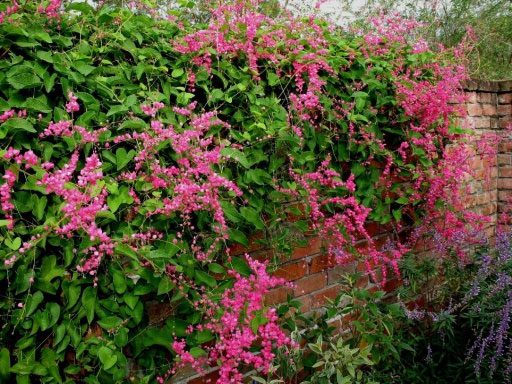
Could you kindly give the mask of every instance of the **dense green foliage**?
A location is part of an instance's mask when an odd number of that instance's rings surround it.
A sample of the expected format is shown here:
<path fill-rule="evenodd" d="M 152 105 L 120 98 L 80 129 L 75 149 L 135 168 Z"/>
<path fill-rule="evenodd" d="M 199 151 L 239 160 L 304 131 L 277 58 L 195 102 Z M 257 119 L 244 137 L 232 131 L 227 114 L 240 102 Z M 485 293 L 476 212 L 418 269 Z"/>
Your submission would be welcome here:
<path fill-rule="evenodd" d="M 205 353 L 201 346 L 215 338 L 208 330 L 186 332 L 188 326 L 201 323 L 204 314 L 193 305 L 205 292 L 215 299 L 234 281 L 225 271 L 231 268 L 246 276 L 250 272 L 243 258 L 227 258 L 223 249 L 231 243 L 248 244 L 248 235 L 260 230 L 264 241 L 284 254 L 302 239 L 310 225 L 285 190 L 296 191 L 296 200 L 306 195 L 290 175 L 290 167 L 298 174 L 313 172 L 328 158 L 343 180 L 354 174 L 356 201 L 371 209 L 370 220 L 383 224 L 410 224 L 421 219 L 422 209 L 417 208 L 429 186 L 425 181 L 414 190 L 401 182 L 415 178 L 421 170 L 428 173 L 442 155 L 444 141 L 436 142 L 435 156 L 411 144 L 412 161 L 408 163 L 395 151 L 405 141 L 422 136 L 406 130 L 414 118 L 406 114 L 397 99 L 395 63 L 399 61 L 401 68 L 421 68 L 416 75 L 427 82 L 436 80 L 437 75 L 424 66 L 437 60 L 431 51 L 415 53 L 407 47 L 368 57 L 363 37 L 348 37 L 320 22 L 317 26 L 330 47 L 324 57 L 333 71 L 320 71 L 325 84 L 315 124 L 301 121 L 302 139 L 289 127 L 290 96 L 295 87 L 290 61 L 260 61 L 260 80 L 242 57 L 213 56 L 211 72 L 192 63 L 190 55 L 176 53 L 174 43 L 198 26 L 185 26 L 120 9 L 103 7 L 96 11 L 84 4 L 73 4 L 58 22 L 28 11 L 14 14 L 11 22 L 0 24 L 0 111 L 25 109 L 28 115 L 7 119 L 0 127 L 1 149 L 31 150 L 44 161 L 62 168 L 77 147 L 85 157 L 98 151 L 104 177 L 92 196 L 105 186 L 108 209 L 96 215 L 96 222 L 116 243 L 115 253 L 101 264 L 97 277 L 82 274 L 76 269 L 93 240 L 80 234 L 64 238 L 47 229 L 61 225 L 63 200 L 37 183 L 44 170 L 38 165 L 29 171 L 3 159 L 5 169 L 15 170 L 19 186 L 13 194 L 15 226 L 9 231 L 7 219 L 2 221 L 0 257 L 0 303 L 0 375 L 4 381 L 58 383 L 66 382 L 105 383 L 133 381 L 147 384 L 173 364 L 172 338 L 184 337 L 194 357 Z M 227 191 L 223 194 L 222 210 L 229 222 L 229 243 L 216 244 L 217 250 L 207 263 L 194 257 L 191 245 L 196 239 L 206 248 L 213 243 L 212 211 L 194 212 L 192 220 L 199 237 L 185 230 L 184 240 L 176 241 L 184 222 L 178 214 L 148 216 L 159 207 L 161 193 L 142 180 L 130 184 L 119 181 L 118 176 L 131 167 L 140 147 L 123 143 L 115 146 L 105 145 L 110 138 L 128 131 L 142 132 L 148 129 L 148 118 L 142 114 L 141 103 L 162 101 L 167 107 L 158 113 L 161 122 L 179 127 L 186 126 L 185 119 L 169 106 L 185 107 L 195 100 L 199 111 L 216 111 L 219 118 L 231 126 L 217 125 L 207 132 L 226 157 L 216 170 L 243 190 L 240 198 Z M 107 127 L 98 144 L 82 144 L 74 137 L 39 137 L 51 121 L 71 120 L 91 131 Z M 165 235 L 153 242 L 132 248 L 123 240 L 150 228 Z M 297 31 L 287 30 L 288 38 L 299 40 L 305 49 L 294 54 L 306 63 L 310 42 Z M 72 117 L 64 108 L 69 92 L 76 94 L 82 111 Z M 380 182 L 389 158 L 397 165 L 391 183 Z M 159 148 L 163 161 L 174 162 L 178 156 L 165 142 Z M 166 271 L 169 265 L 183 276 L 188 285 L 177 286 Z M 130 209 L 134 201 L 129 185 L 144 199 L 137 211 Z M 334 105 L 352 105 L 344 119 Z M 33 236 L 33 245 L 22 255 L 17 251 Z M 195 73 L 195 92 L 188 87 L 190 70 Z M 345 188 L 328 193 L 346 196 Z M 15 254 L 16 262 L 7 262 Z M 296 215 L 299 220 L 285 220 Z"/>

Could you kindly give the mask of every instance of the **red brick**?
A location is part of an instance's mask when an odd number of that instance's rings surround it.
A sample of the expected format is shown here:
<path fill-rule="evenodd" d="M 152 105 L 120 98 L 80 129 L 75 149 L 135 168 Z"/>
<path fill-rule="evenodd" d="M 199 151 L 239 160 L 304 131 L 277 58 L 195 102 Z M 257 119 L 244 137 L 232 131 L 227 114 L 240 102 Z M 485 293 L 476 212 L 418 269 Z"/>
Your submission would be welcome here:
<path fill-rule="evenodd" d="M 327 284 L 330 285 L 334 284 L 339 282 L 344 275 L 355 273 L 356 269 L 356 262 L 351 262 L 344 265 L 337 266 L 327 271 L 328 275 L 328 279 Z"/>
<path fill-rule="evenodd" d="M 273 305 L 282 303 L 286 302 L 288 295 L 290 295 L 294 292 L 291 288 L 287 287 L 280 287 L 270 291 L 265 297 L 264 301 L 266 305 Z"/>
<path fill-rule="evenodd" d="M 512 212 L 512 193 L 509 191 L 498 191 L 498 202 L 508 204 L 509 208 Z"/>
<path fill-rule="evenodd" d="M 368 235 L 372 237 L 384 232 L 383 231 L 382 227 L 380 224 L 374 223 L 373 222 L 366 225 L 365 226 L 366 232 L 367 230 Z"/>
<path fill-rule="evenodd" d="M 311 295 L 307 295 L 305 296 L 301 296 L 296 299 L 301 303 L 301 305 L 299 309 L 301 313 L 305 313 L 310 312 L 313 306 L 313 299 Z"/>
<path fill-rule="evenodd" d="M 496 102 L 496 95 L 497 94 L 480 92 L 480 93 L 477 94 L 477 98 L 479 102 L 484 103 L 492 104 Z"/>
<path fill-rule="evenodd" d="M 298 279 L 304 276 L 307 272 L 307 263 L 303 260 L 295 261 L 284 264 L 279 266 L 277 270 L 274 273 L 275 276 L 281 277 L 289 281 L 293 281 Z"/>
<path fill-rule="evenodd" d="M 298 259 L 314 255 L 320 253 L 322 246 L 322 240 L 318 237 L 312 237 L 307 239 L 308 243 L 306 246 L 297 248 L 293 250 L 292 255 L 292 259 Z"/>
<path fill-rule="evenodd" d="M 512 179 L 508 178 L 500 178 L 498 181 L 498 189 L 503 190 L 503 189 L 508 190 L 512 190 Z"/>
<path fill-rule="evenodd" d="M 334 286 L 328 287 L 324 289 L 323 290 L 312 294 L 312 307 L 314 308 L 318 308 L 326 304 L 328 299 L 332 300 L 336 298 L 340 291 L 340 286 L 336 285 Z"/>
<path fill-rule="evenodd" d="M 482 112 L 482 106 L 479 104 L 467 104 L 466 109 L 469 116 L 481 116 Z"/>
<path fill-rule="evenodd" d="M 472 123 L 472 127 L 476 129 L 490 129 L 491 125 L 490 118 L 487 116 L 475 116 L 471 118 Z"/>
<path fill-rule="evenodd" d="M 468 103 L 476 103 L 477 101 L 477 93 L 475 92 L 466 92 L 465 96 Z"/>
<path fill-rule="evenodd" d="M 497 111 L 498 116 L 508 116 L 512 115 L 512 105 L 510 104 L 506 105 L 499 105 L 498 104 Z"/>
<path fill-rule="evenodd" d="M 504 153 L 511 152 L 512 150 L 512 140 L 507 139 L 502 141 L 501 141 L 499 145 L 499 151 L 502 152 L 506 152 Z"/>
<path fill-rule="evenodd" d="M 511 165 L 511 155 L 507 154 L 498 154 L 498 165 Z"/>
<path fill-rule="evenodd" d="M 401 282 L 399 279 L 389 279 L 391 280 L 387 280 L 383 288 L 386 292 L 390 292 L 394 291 L 403 284 Z"/>
<path fill-rule="evenodd" d="M 310 274 L 314 274 L 323 271 L 336 265 L 336 263 L 333 257 L 325 254 L 317 256 L 316 256 L 312 258 L 310 265 L 309 272 Z"/>
<path fill-rule="evenodd" d="M 489 204 L 485 206 L 483 206 L 480 210 L 482 215 L 488 216 L 489 215 L 495 214 L 497 211 L 497 205 L 495 204 Z"/>
<path fill-rule="evenodd" d="M 358 288 L 364 288 L 369 286 L 370 285 L 370 281 L 369 277 L 366 273 L 366 270 L 365 272 L 357 281 L 356 284 L 357 289 Z M 364 268 L 366 269 L 366 267 Z"/>
<path fill-rule="evenodd" d="M 321 290 L 326 286 L 327 280 L 327 274 L 324 272 L 311 275 L 302 278 L 294 282 L 295 286 L 294 289 L 294 293 L 295 297 L 297 297 L 308 294 L 312 292 Z"/>
<path fill-rule="evenodd" d="M 249 241 L 249 245 L 246 247 L 238 243 L 234 243 L 234 244 L 230 246 L 230 255 L 239 255 L 247 253 L 251 253 L 259 250 L 263 250 L 265 247 L 259 241 L 263 240 L 264 236 L 262 232 L 257 233 L 250 237 Z"/>
<path fill-rule="evenodd" d="M 483 104 L 482 107 L 482 115 L 485 116 L 494 116 L 497 114 L 497 110 L 495 105 L 487 104 Z"/>
<path fill-rule="evenodd" d="M 188 381 L 187 384 L 196 384 L 215 383 L 219 378 L 219 374 L 217 370 L 214 371 L 209 373 L 202 376 Z"/>
<path fill-rule="evenodd" d="M 512 167 L 508 166 L 510 167 L 500 167 L 499 172 L 499 177 L 508 178 L 512 177 Z"/>
<path fill-rule="evenodd" d="M 511 126 L 512 122 L 512 119 L 508 118 L 501 118 L 499 121 L 498 127 L 501 129 L 507 129 Z"/>
<path fill-rule="evenodd" d="M 498 95 L 498 103 L 501 104 L 508 104 L 512 103 L 512 93 L 508 93 L 504 94 Z"/>

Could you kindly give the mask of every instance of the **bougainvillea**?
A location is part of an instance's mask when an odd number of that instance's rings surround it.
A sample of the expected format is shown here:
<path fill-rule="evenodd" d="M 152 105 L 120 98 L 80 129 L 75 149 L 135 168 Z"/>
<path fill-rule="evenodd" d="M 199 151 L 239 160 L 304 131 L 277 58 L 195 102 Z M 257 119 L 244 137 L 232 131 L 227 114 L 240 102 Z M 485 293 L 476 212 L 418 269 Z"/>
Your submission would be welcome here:
<path fill-rule="evenodd" d="M 101 383 L 125 381 L 150 382 L 175 375 L 186 362 L 201 371 L 220 362 L 220 383 L 240 382 L 246 369 L 268 370 L 276 348 L 291 342 L 279 327 L 278 312 L 264 306 L 264 295 L 285 282 L 266 273 L 268 263 L 234 256 L 230 250 L 235 242 L 247 247 L 249 235 L 259 231 L 266 243 L 284 255 L 294 246 L 297 232 L 316 232 L 334 262 L 362 259 L 374 281 L 383 284 L 390 273 L 398 274 L 398 261 L 431 226 L 461 252 L 460 233 L 476 227 L 480 218 L 458 210 L 457 192 L 469 169 L 461 166 L 470 152 L 456 142 L 466 134 L 452 123 L 464 68 L 452 65 L 446 52 L 434 53 L 413 36 L 414 22 L 382 18 L 369 35 L 354 35 L 314 18 L 300 19 L 284 11 L 270 17 L 262 1 L 222 1 L 210 12 L 207 23 L 188 21 L 178 9 L 168 19 L 135 3 L 126 8 L 91 7 L 83 3 L 62 4 L 58 1 L 14 3 L 1 12 L 0 109 L 2 239 L 0 277 L 2 323 L 0 339 L 13 353 L 0 352 L 1 375 L 15 375 L 20 382 L 29 382 L 31 375 L 44 376 L 47 382 L 78 381 Z M 390 227 L 391 237 L 383 248 L 367 228 L 371 222 Z"/>

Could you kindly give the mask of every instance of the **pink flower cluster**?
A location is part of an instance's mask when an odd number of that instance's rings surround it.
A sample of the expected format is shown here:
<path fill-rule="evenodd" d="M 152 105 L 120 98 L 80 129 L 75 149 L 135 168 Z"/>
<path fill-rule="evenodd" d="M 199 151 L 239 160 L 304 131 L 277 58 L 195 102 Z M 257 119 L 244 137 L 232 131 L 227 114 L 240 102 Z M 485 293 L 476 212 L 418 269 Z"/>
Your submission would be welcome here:
<path fill-rule="evenodd" d="M 57 19 L 60 17 L 60 13 L 62 6 L 62 0 L 49 0 L 47 5 L 41 4 L 38 8 L 38 12 L 47 16 L 48 18 L 53 19 Z"/>
<path fill-rule="evenodd" d="M 12 4 L 11 6 L 7 6 L 6 11 L 2 12 L 0 12 L 0 23 L 3 23 L 5 20 L 5 18 L 10 16 L 15 13 L 19 10 L 19 5 L 17 1 L 16 0 L 12 0 Z"/>
<path fill-rule="evenodd" d="M 321 27 L 316 24 L 314 19 L 300 20 L 285 11 L 276 17 L 269 17 L 260 11 L 261 1 L 243 0 L 226 1 L 212 11 L 211 20 L 207 28 L 187 35 L 173 45 L 179 53 L 192 55 L 192 62 L 211 71 L 212 48 L 217 55 L 232 58 L 243 57 L 247 59 L 248 66 L 255 79 L 260 79 L 258 60 L 266 60 L 278 66 L 283 61 L 287 62 L 291 60 L 293 67 L 292 73 L 297 91 L 290 96 L 295 112 L 300 120 L 314 121 L 315 117 L 321 109 L 319 98 L 324 81 L 320 76 L 321 72 L 333 72 L 323 57 L 328 54 L 328 44 L 324 38 Z M 293 131 L 300 137 L 302 132 L 297 125 L 292 125 Z M 312 47 L 316 53 L 304 53 L 306 47 Z M 278 67 L 277 74 L 283 74 Z"/>
<path fill-rule="evenodd" d="M 89 131 L 85 128 L 80 126 L 75 125 L 70 121 L 60 121 L 56 123 L 51 122 L 48 126 L 39 136 L 40 138 L 44 138 L 52 136 L 63 137 L 71 137 L 74 133 L 78 134 L 80 138 L 80 142 L 83 144 L 90 143 L 97 143 L 99 140 L 101 134 L 107 131 L 105 127 L 97 129 L 93 131 Z"/>
<path fill-rule="evenodd" d="M 365 256 L 364 260 L 368 272 L 376 282 L 385 283 L 388 268 L 399 275 L 398 262 L 407 249 L 399 243 L 391 250 L 379 250 L 374 240 L 367 232 L 368 216 L 371 210 L 358 202 L 353 194 L 357 188 L 352 174 L 346 181 L 342 181 L 341 175 L 329 167 L 331 158 L 326 158 L 316 171 L 301 175 L 291 170 L 291 175 L 301 188 L 301 192 L 306 195 L 307 206 L 311 229 L 317 232 L 319 236 L 327 242 L 329 255 L 338 263 L 345 263 L 351 261 L 359 252 Z M 376 273 L 376 269 L 380 269 L 380 277 Z M 297 191 L 290 191 L 294 195 Z"/>
<path fill-rule="evenodd" d="M 16 114 L 15 110 L 11 109 L 9 109 L 1 114 L 0 117 L 0 123 L 2 123 L 13 117 L 18 116 L 16 117 L 22 118 L 26 116 L 26 110 L 19 110 Z"/>
<path fill-rule="evenodd" d="M 49 0 L 46 6 L 43 1 L 38 7 L 38 12 L 45 15 L 51 19 L 57 19 L 61 16 L 59 14 L 61 10 L 62 6 L 62 0 Z M 6 18 L 17 12 L 20 8 L 19 4 L 16 0 L 12 0 L 12 5 L 6 7 L 6 11 L 0 13 L 0 23 L 4 22 Z"/>
<path fill-rule="evenodd" d="M 68 95 L 69 102 L 67 103 L 66 104 L 65 108 L 68 113 L 71 113 L 80 111 L 80 107 L 78 103 L 78 98 L 72 93 L 74 92 L 69 92 Z"/>
<path fill-rule="evenodd" d="M 14 209 L 14 206 L 11 201 L 11 195 L 17 178 L 15 174 L 11 170 L 7 170 L 3 176 L 4 183 L 0 187 L 0 201 L 1 207 L 5 214 L 5 218 L 8 222 L 7 229 L 12 230 L 14 226 L 14 221 L 12 213 Z"/>
<path fill-rule="evenodd" d="M 185 342 L 177 339 L 172 345 L 180 360 L 179 366 L 190 364 L 198 369 L 203 366 L 211 364 L 220 364 L 218 384 L 232 384 L 243 383 L 242 367 L 249 367 L 267 374 L 275 356 L 275 349 L 284 346 L 292 346 L 292 342 L 278 324 L 278 317 L 274 308 L 264 308 L 264 297 L 272 289 L 285 284 L 285 280 L 269 275 L 266 270 L 266 264 L 246 257 L 253 274 L 247 278 L 234 271 L 229 272 L 235 279 L 234 285 L 223 293 L 220 303 L 209 310 L 212 316 L 207 323 L 194 327 L 198 330 L 210 330 L 216 337 L 217 342 L 212 347 L 205 347 L 208 355 L 196 360 L 185 348 Z"/>
<path fill-rule="evenodd" d="M 207 137 L 209 130 L 214 126 L 230 127 L 216 117 L 216 113 L 210 112 L 195 116 L 193 112 L 195 104 L 191 104 L 186 108 L 175 109 L 178 113 L 189 118 L 189 129 L 178 130 L 171 126 L 166 128 L 157 120 L 151 120 L 150 129 L 141 133 L 135 132 L 122 135 L 115 138 L 113 142 L 118 143 L 128 142 L 134 140 L 140 143 L 141 148 L 134 160 L 135 164 L 133 172 L 128 172 L 122 175 L 122 179 L 129 180 L 143 179 L 150 182 L 155 190 L 162 190 L 166 192 L 162 200 L 163 206 L 148 213 L 148 216 L 178 214 L 182 217 L 186 225 L 190 225 L 192 216 L 195 212 L 202 211 L 211 212 L 214 222 L 213 229 L 218 235 L 211 247 L 206 251 L 197 246 L 194 240 L 191 246 L 197 258 L 201 260 L 207 260 L 218 243 L 227 238 L 227 225 L 221 205 L 221 196 L 224 191 L 230 193 L 234 196 L 240 196 L 242 192 L 234 183 L 217 173 L 213 167 L 223 160 L 221 153 L 222 147 L 214 144 L 213 137 Z M 177 155 L 176 163 L 167 165 L 158 160 L 158 146 L 165 141 L 169 141 L 172 148 Z M 144 107 L 145 113 L 150 116 L 154 115 L 164 106 L 153 102 L 153 105 Z"/>
<path fill-rule="evenodd" d="M 77 266 L 78 271 L 92 275 L 96 274 L 101 261 L 104 256 L 113 254 L 114 243 L 110 237 L 95 224 L 96 215 L 107 208 L 105 203 L 107 195 L 107 190 L 103 186 L 98 190 L 94 190 L 99 180 L 103 178 L 100 161 L 97 154 L 93 154 L 85 159 L 85 165 L 80 171 L 77 177 L 76 186 L 70 187 L 78 165 L 79 155 L 75 150 L 67 164 L 61 169 L 43 175 L 39 184 L 45 187 L 48 193 L 53 193 L 62 198 L 64 202 L 62 209 L 64 224 L 54 231 L 58 234 L 70 238 L 76 233 L 81 231 L 87 235 L 90 241 L 97 243 L 84 251 L 89 255 L 82 266 Z"/>
<path fill-rule="evenodd" d="M 144 113 L 148 116 L 155 117 L 157 113 L 160 109 L 164 108 L 164 104 L 160 102 L 153 102 L 152 105 L 141 105 L 141 108 Z"/>

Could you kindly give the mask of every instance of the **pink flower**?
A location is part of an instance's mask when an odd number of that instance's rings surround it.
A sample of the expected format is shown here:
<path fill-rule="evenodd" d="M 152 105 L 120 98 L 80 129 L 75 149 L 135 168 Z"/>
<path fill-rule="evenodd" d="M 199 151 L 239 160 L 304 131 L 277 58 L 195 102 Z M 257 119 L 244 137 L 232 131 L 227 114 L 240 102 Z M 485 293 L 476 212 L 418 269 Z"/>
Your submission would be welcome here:
<path fill-rule="evenodd" d="M 74 93 L 70 91 L 68 94 L 68 97 L 69 101 L 66 105 L 66 111 L 69 113 L 78 112 L 80 109 L 80 107 L 77 101 L 79 99 L 73 94 Z"/>

